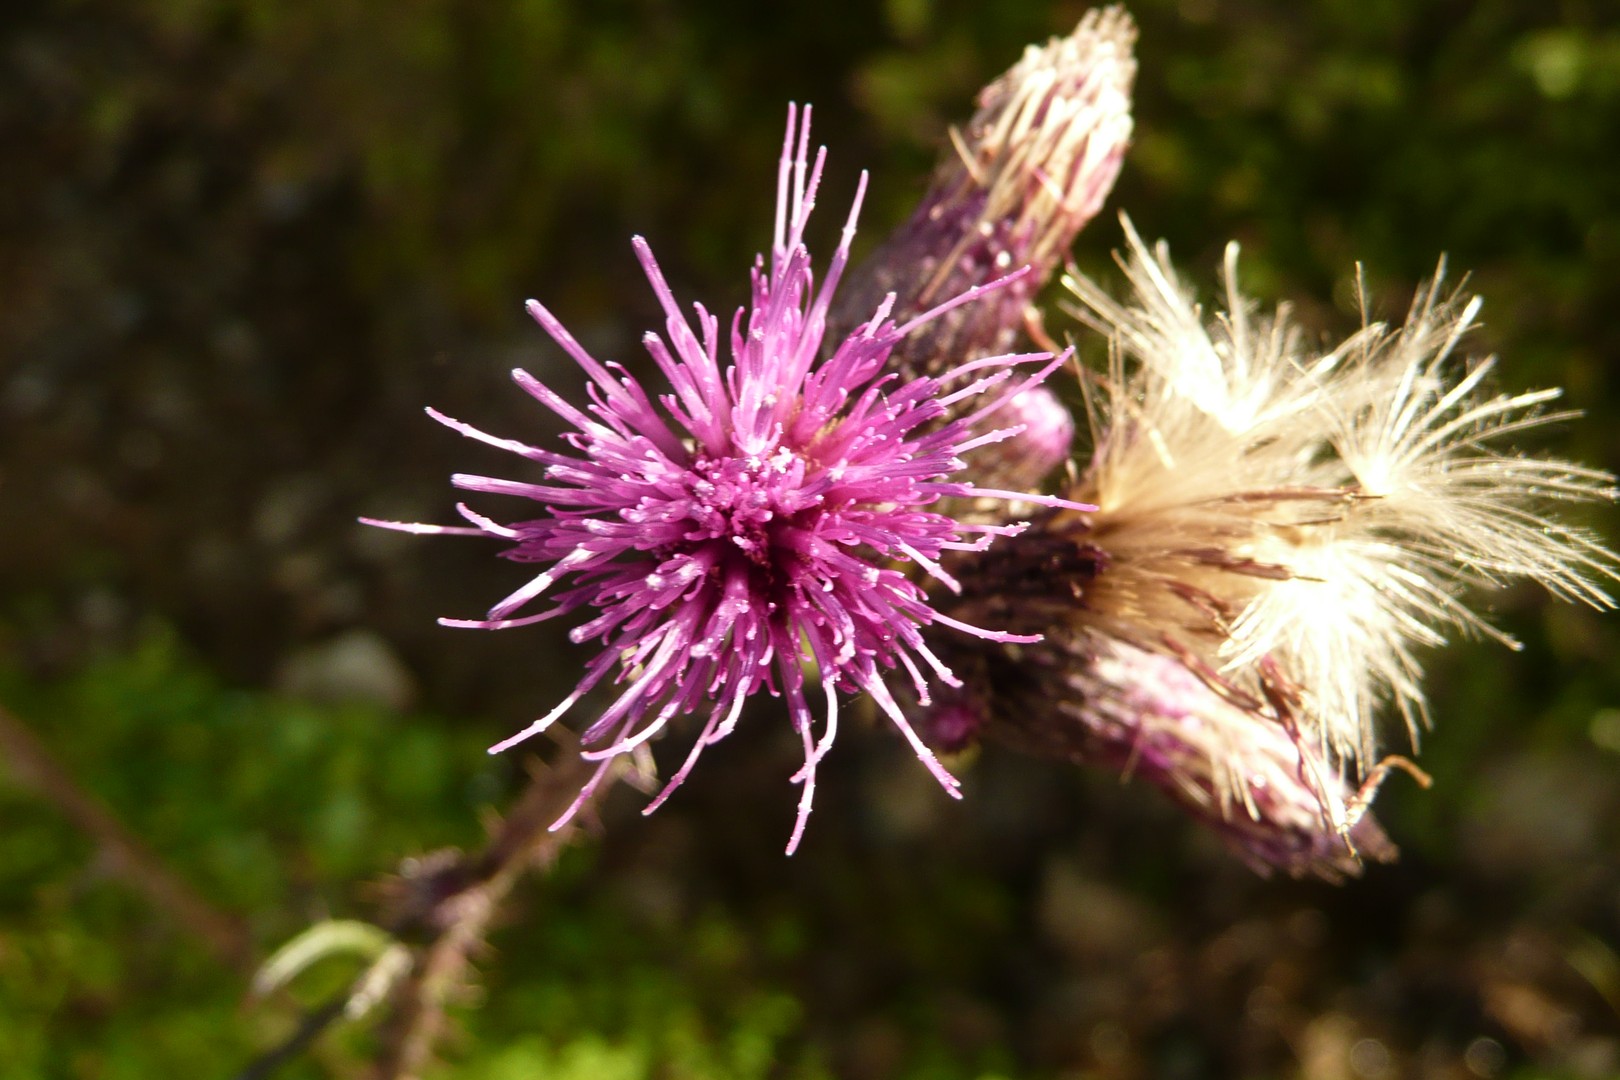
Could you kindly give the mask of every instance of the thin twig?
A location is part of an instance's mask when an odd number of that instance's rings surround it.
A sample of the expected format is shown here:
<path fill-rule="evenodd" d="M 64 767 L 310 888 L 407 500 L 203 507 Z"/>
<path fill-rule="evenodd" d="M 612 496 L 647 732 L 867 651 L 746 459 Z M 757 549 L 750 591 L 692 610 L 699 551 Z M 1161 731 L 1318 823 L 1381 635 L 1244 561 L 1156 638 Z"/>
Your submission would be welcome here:
<path fill-rule="evenodd" d="M 305 1015 L 292 1035 L 268 1052 L 257 1058 L 236 1075 L 235 1080 L 265 1080 L 276 1070 L 306 1051 L 328 1027 L 346 1015 L 349 991 L 345 990 Z"/>
<path fill-rule="evenodd" d="M 180 928 L 196 935 L 220 961 L 238 970 L 251 965 L 252 942 L 244 927 L 234 918 L 218 910 L 167 867 L 163 860 L 140 840 L 99 798 L 82 788 L 27 725 L 0 706 L 0 761 L 9 766 L 16 777 L 98 843 L 116 871 Z"/>
<path fill-rule="evenodd" d="M 580 830 L 574 824 L 552 833 L 548 827 L 560 817 L 598 766 L 566 750 L 560 763 L 533 771 L 527 788 L 497 827 L 481 855 L 466 862 L 473 872 L 473 883 L 439 905 L 432 917 L 443 928 L 436 938 L 423 946 L 412 971 L 393 996 L 394 1013 L 387 1026 L 376 1075 L 379 1080 L 415 1080 L 429 1062 L 446 1026 L 445 1001 L 463 983 L 476 951 L 482 945 L 490 925 L 513 886 L 529 869 L 548 869 Z M 595 797 L 612 786 L 603 783 Z"/>

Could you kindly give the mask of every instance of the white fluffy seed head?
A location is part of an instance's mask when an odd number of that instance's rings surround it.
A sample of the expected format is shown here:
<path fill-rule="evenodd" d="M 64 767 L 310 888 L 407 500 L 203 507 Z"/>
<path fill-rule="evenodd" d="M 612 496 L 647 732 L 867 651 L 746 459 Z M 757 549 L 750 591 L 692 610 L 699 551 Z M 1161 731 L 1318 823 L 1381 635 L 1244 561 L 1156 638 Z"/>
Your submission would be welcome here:
<path fill-rule="evenodd" d="M 1111 363 L 1086 386 L 1094 458 L 1071 497 L 1101 505 L 1090 520 L 1092 540 L 1110 554 L 1109 570 L 1091 584 L 1084 620 L 1126 640 L 1174 649 L 1227 685 L 1286 711 L 1336 759 L 1363 773 L 1378 761 L 1377 717 L 1392 707 L 1415 737 L 1424 715 L 1419 652 L 1458 630 L 1500 637 L 1460 598 L 1464 588 L 1528 577 L 1561 597 L 1608 608 L 1618 560 L 1598 539 L 1555 519 L 1560 503 L 1614 499 L 1614 478 L 1600 470 L 1512 452 L 1507 437 L 1570 415 L 1545 411 L 1557 391 L 1494 395 L 1484 387 L 1493 361 L 1465 362 L 1456 348 L 1479 312 L 1479 301 L 1443 290 L 1444 265 L 1419 291 L 1403 326 L 1369 322 L 1330 352 L 1307 351 L 1285 308 L 1264 316 L 1237 289 L 1235 244 L 1227 250 L 1224 309 L 1208 317 L 1173 270 L 1164 244 L 1150 250 L 1126 220 L 1129 253 L 1121 263 L 1134 295 L 1122 304 L 1086 278 L 1066 278 L 1081 319 L 1110 336 Z"/>

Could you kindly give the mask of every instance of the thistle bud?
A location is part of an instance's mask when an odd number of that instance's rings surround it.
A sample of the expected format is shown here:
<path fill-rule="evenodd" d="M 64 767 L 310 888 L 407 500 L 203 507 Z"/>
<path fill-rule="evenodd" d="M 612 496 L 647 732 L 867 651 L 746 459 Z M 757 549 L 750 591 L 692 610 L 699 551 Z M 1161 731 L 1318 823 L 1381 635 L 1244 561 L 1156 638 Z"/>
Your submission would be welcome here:
<path fill-rule="evenodd" d="M 912 334 L 890 355 L 890 368 L 909 376 L 937 376 L 962 362 L 1011 350 L 1027 330 L 1038 330 L 1038 316 L 1030 304 L 1058 266 L 1081 228 L 1097 213 L 1115 181 L 1131 133 L 1130 94 L 1136 67 L 1132 52 L 1136 34 L 1134 23 L 1121 7 L 1089 11 L 1070 35 L 1027 49 L 1022 59 L 980 93 L 978 110 L 964 130 L 952 132 L 952 142 L 915 214 L 850 275 L 829 320 L 841 331 L 851 329 L 890 293 L 895 294 L 894 317 L 901 322 L 950 298 L 1028 266 L 1027 274 L 975 303 L 958 308 Z M 1047 425 L 1026 439 L 1008 439 L 974 466 L 990 470 L 996 487 L 1031 488 L 1069 454 L 1062 426 Z M 1045 394 L 1047 416 L 1062 408 Z"/>

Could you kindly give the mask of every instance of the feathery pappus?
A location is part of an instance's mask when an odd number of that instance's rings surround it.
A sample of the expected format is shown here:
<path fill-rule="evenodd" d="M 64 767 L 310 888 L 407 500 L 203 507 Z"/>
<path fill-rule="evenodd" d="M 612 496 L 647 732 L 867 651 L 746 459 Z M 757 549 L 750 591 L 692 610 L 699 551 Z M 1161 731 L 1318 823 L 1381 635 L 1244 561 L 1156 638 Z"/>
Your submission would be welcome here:
<path fill-rule="evenodd" d="M 1557 520 L 1561 504 L 1615 498 L 1614 477 L 1574 463 L 1512 452 L 1509 437 L 1572 415 L 1548 409 L 1559 392 L 1494 393 L 1486 387 L 1494 360 L 1464 361 L 1458 342 L 1473 325 L 1481 302 L 1445 287 L 1444 266 L 1420 289 L 1402 326 L 1370 322 L 1330 351 L 1309 350 L 1285 307 L 1265 316 L 1238 289 L 1236 244 L 1226 251 L 1224 306 L 1207 317 L 1172 266 L 1165 245 L 1149 249 L 1126 219 L 1128 301 L 1119 301 L 1086 277 L 1067 277 L 1078 317 L 1112 342 L 1107 370 L 1082 375 L 1092 457 L 1063 494 L 1098 510 L 1046 512 L 1026 533 L 975 559 L 952 610 L 1045 639 L 1036 645 L 970 647 L 951 663 L 972 673 L 971 725 L 954 714 L 951 727 L 1143 776 L 1216 828 L 1256 865 L 1335 878 L 1393 850 L 1365 811 L 1390 767 L 1416 768 L 1388 755 L 1380 717 L 1399 716 L 1414 743 L 1426 720 L 1420 653 L 1459 631 L 1511 641 L 1468 605 L 1468 591 L 1529 578 L 1559 597 L 1607 609 L 1618 562 L 1596 537 Z"/>

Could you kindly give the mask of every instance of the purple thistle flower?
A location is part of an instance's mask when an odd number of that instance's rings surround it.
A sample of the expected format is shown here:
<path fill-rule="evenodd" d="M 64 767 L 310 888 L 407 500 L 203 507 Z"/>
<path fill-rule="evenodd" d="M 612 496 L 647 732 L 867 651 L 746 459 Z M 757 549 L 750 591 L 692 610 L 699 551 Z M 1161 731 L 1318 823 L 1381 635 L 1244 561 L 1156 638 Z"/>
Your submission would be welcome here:
<path fill-rule="evenodd" d="M 898 326 L 889 316 L 893 295 L 840 343 L 823 349 L 828 307 L 845 265 L 867 179 L 863 173 L 842 238 L 818 289 L 802 237 L 820 181 L 825 149 L 807 162 L 810 109 L 801 128 L 791 107 L 779 172 L 774 240 L 769 264 L 755 260 L 750 303 L 731 321 L 729 362 L 722 364 L 719 321 L 695 304 L 696 326 L 682 313 L 644 239 L 632 245 L 666 316 L 665 336 L 647 333 L 643 343 L 671 390 L 654 400 L 626 368 L 592 358 L 546 308 L 531 300 L 527 310 L 589 376 L 591 404 L 579 409 L 521 369 L 512 373 L 517 384 L 570 425 L 560 452 L 490 435 L 430 409 L 428 414 L 454 430 L 544 466 L 543 484 L 458 474 L 451 481 L 462 490 L 530 498 L 545 508 L 540 516 L 506 525 L 459 505 L 467 527 L 366 521 L 413 533 L 486 536 L 510 543 L 504 557 L 548 567 L 476 620 L 440 620 L 444 625 L 493 629 L 526 625 L 583 610 L 591 615 L 569 637 L 602 644 L 577 687 L 553 711 L 490 750 L 496 753 L 544 730 L 614 672 L 619 697 L 583 732 L 584 756 L 602 764 L 554 829 L 577 813 L 617 758 L 644 745 L 680 714 L 708 713 L 689 755 L 645 811 L 651 813 L 687 777 L 703 749 L 732 732 L 747 698 L 763 689 L 783 698 L 804 747 L 804 765 L 791 779 L 804 787 L 788 853 L 798 846 L 812 803 L 816 769 L 837 734 L 839 691 L 869 693 L 949 794 L 959 799 L 958 784 L 920 740 L 884 680 L 888 670 L 904 668 L 921 704 L 929 703 L 929 678 L 954 686 L 960 683 L 924 642 L 918 627 L 939 624 L 998 643 L 1040 640 L 970 626 L 934 611 L 923 585 L 893 564 L 909 563 L 946 588 L 958 588 L 940 561 L 949 552 L 983 550 L 996 536 L 1017 534 L 1024 524 L 965 524 L 927 508 L 942 498 L 989 498 L 1069 508 L 1068 500 L 983 488 L 951 478 L 968 450 L 1018 434 L 1019 425 L 976 434 L 975 425 L 1042 380 L 1066 358 L 1045 353 L 986 356 L 907 383 L 883 369 L 891 351 L 911 331 L 1022 276 L 1022 270 L 966 291 Z M 806 695 L 806 668 L 818 670 L 827 701 L 819 726 Z M 565 580 L 543 612 L 519 612 Z M 1037 364 L 1035 373 L 1009 386 L 1015 367 Z M 995 388 L 999 391 L 972 410 L 954 408 Z"/>

